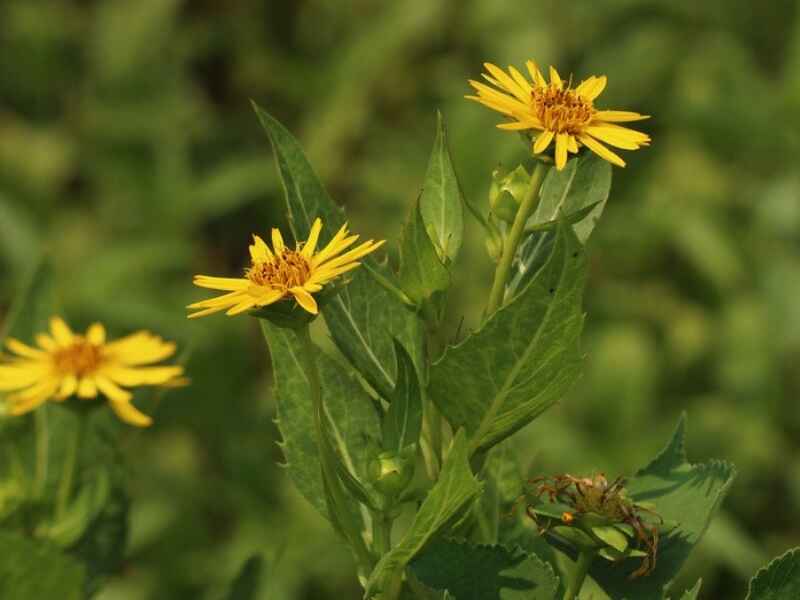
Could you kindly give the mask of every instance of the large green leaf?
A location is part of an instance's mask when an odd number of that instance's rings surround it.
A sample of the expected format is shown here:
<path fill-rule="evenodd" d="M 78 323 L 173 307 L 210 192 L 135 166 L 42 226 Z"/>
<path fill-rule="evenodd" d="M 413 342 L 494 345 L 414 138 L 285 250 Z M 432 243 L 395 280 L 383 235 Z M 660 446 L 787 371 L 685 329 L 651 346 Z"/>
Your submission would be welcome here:
<path fill-rule="evenodd" d="M 425 545 L 457 518 L 482 490 L 482 485 L 471 472 L 468 459 L 468 447 L 466 437 L 463 430 L 457 433 L 443 466 L 440 476 L 420 507 L 411 526 L 400 541 L 380 560 L 370 577 L 367 588 L 367 596 L 382 589 L 389 579 L 405 567 L 411 559 L 423 549 Z"/>
<path fill-rule="evenodd" d="M 451 540 L 440 540 L 433 543 L 409 564 L 409 568 L 420 581 L 431 588 L 449 591 L 458 600 L 553 600 L 556 596 L 559 583 L 550 565 L 518 548 L 508 549 L 502 546 L 475 545 Z"/>
<path fill-rule="evenodd" d="M 342 352 L 376 390 L 385 395 L 391 394 L 396 373 L 393 339 L 399 339 L 421 370 L 422 364 L 422 329 L 418 318 L 395 297 L 378 284 L 365 270 L 358 269 L 352 273 L 352 281 L 322 309 L 326 322 L 337 345 Z M 284 190 L 290 227 L 296 239 L 305 239 L 315 218 L 320 216 L 324 225 L 319 244 L 327 243 L 344 221 L 344 214 L 327 193 L 305 156 L 297 140 L 277 121 L 255 104 L 257 114 L 271 141 Z M 366 257 L 374 269 L 384 268 L 370 257 Z"/>
<path fill-rule="evenodd" d="M 433 148 L 430 158 L 422 193 L 419 200 L 420 210 L 425 226 L 442 261 L 446 263 L 454 261 L 461 246 L 463 234 L 463 195 L 451 159 L 447 142 L 446 130 L 442 115 L 437 110 L 437 130 Z"/>
<path fill-rule="evenodd" d="M 572 228 L 581 244 L 585 244 L 603 211 L 610 192 L 612 173 L 610 164 L 591 153 L 587 153 L 583 157 L 569 161 L 566 167 L 561 171 L 550 169 L 542 185 L 539 204 L 527 224 L 529 228 L 537 228 L 562 218 L 572 224 Z M 527 237 L 518 251 L 515 273 L 509 285 L 508 293 L 513 294 L 524 286 L 537 271 L 539 267 L 547 258 L 555 238 L 555 231 L 536 231 Z"/>
<path fill-rule="evenodd" d="M 397 343 L 396 350 L 398 358 L 398 371 L 396 384 L 389 408 L 385 415 L 382 425 L 383 439 L 383 447 L 388 450 L 400 453 L 409 445 L 418 443 L 422 424 L 422 401 L 420 384 L 416 369 L 409 355 L 401 345 Z"/>
<path fill-rule="evenodd" d="M 83 567 L 76 561 L 60 551 L 57 547 L 44 541 L 37 541 L 7 532 L 0 532 L 0 598 L 18 600 L 40 600 L 44 599 L 83 600 L 85 575 Z"/>
<path fill-rule="evenodd" d="M 401 245 L 401 261 L 398 277 L 401 287 L 410 299 L 417 303 L 425 302 L 434 292 L 446 290 L 450 282 L 450 275 L 442 262 L 426 229 L 420 209 L 421 205 L 416 201 L 412 207 L 411 212 L 403 230 Z"/>
<path fill-rule="evenodd" d="M 750 583 L 749 590 L 746 600 L 795 600 L 800 597 L 800 548 L 795 548 L 775 559 L 757 573 Z"/>
<path fill-rule="evenodd" d="M 694 465 L 688 463 L 684 447 L 685 417 L 682 417 L 670 443 L 648 466 L 638 472 L 626 485 L 631 497 L 640 502 L 651 503 L 663 519 L 678 522 L 679 526 L 660 540 L 657 564 L 652 574 L 629 581 L 628 576 L 636 566 L 635 559 L 631 560 L 630 568 L 600 561 L 596 562 L 591 573 L 612 599 L 660 600 L 663 596 L 665 588 L 675 577 L 691 551 L 706 530 L 713 515 L 721 503 L 733 480 L 735 473 L 733 466 L 720 460 Z"/>
<path fill-rule="evenodd" d="M 309 385 L 303 366 L 301 342 L 293 330 L 277 327 L 261 319 L 262 330 L 269 346 L 276 386 L 278 425 L 283 439 L 282 446 L 290 476 L 302 495 L 322 513 L 328 516 L 324 493 Z M 380 425 L 377 413 L 368 395 L 346 370 L 318 349 L 317 360 L 320 375 L 323 401 L 326 406 L 330 436 L 345 464 L 353 475 L 361 481 L 366 481 L 369 460 L 378 452 L 380 441 Z"/>
<path fill-rule="evenodd" d="M 572 230 L 563 224 L 558 230 L 555 244 L 548 261 L 520 294 L 491 317 L 484 326 L 461 343 L 448 348 L 442 358 L 431 367 L 429 395 L 454 427 L 464 427 L 473 438 L 473 448 L 489 448 L 528 423 L 561 398 L 579 375 L 582 359 L 578 344 L 583 322 L 581 303 L 585 274 L 585 255 Z"/>

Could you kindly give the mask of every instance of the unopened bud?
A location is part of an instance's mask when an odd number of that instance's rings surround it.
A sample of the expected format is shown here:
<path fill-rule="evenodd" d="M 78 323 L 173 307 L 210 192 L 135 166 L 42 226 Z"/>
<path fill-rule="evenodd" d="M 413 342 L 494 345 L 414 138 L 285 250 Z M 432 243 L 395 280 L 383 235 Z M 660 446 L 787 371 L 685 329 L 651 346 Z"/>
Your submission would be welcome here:
<path fill-rule="evenodd" d="M 530 177 L 524 166 L 520 165 L 511 172 L 506 172 L 502 167 L 498 167 L 492 174 L 492 182 L 490 186 L 489 199 L 492 213 L 502 220 L 510 224 L 514 222 L 518 208 L 527 191 L 530 184 Z"/>
<path fill-rule="evenodd" d="M 398 494 L 406 488 L 413 477 L 414 472 L 413 455 L 412 460 L 394 452 L 382 452 L 370 463 L 370 474 L 372 482 L 375 488 L 386 496 L 390 496 Z"/>

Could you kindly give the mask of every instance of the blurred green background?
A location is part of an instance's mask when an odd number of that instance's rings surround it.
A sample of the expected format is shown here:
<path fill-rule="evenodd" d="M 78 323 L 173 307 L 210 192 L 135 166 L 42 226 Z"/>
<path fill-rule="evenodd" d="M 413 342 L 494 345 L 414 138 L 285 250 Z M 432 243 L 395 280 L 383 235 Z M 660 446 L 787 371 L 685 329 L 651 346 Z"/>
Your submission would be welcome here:
<path fill-rule="evenodd" d="M 695 553 L 680 585 L 704 577 L 703 599 L 744 597 L 744 581 L 768 558 L 800 542 L 800 301 L 800 7 L 792 0 L 608 0 L 589 2 L 474 0 L 333 1 L 179 0 L 5 0 L 0 3 L 0 315 L 43 249 L 54 258 L 63 312 L 76 328 L 101 319 L 116 336 L 146 326 L 190 349 L 191 387 L 170 395 L 159 407 L 154 428 L 125 434 L 133 509 L 126 566 L 99 596 L 103 600 L 217 599 L 247 556 L 262 551 L 271 563 L 263 598 L 317 600 L 360 596 L 347 553 L 312 509 L 293 491 L 280 463 L 265 344 L 250 318 L 186 320 L 184 305 L 208 295 L 190 285 L 193 273 L 237 273 L 245 263 L 248 235 L 284 223 L 282 194 L 266 140 L 248 103 L 254 98 L 298 135 L 333 197 L 346 206 L 355 231 L 396 240 L 409 203 L 420 188 L 434 134 L 435 108 L 442 109 L 449 127 L 452 154 L 465 192 L 476 203 L 485 205 L 490 173 L 499 162 L 512 166 L 526 155 L 516 138 L 493 128 L 499 117 L 462 97 L 484 61 L 521 65 L 530 57 L 580 79 L 597 72 L 609 75 L 601 106 L 653 114 L 641 127 L 655 140 L 651 148 L 625 155 L 629 168 L 615 169 L 611 200 L 591 240 L 591 272 L 585 297 L 587 371 L 569 398 L 511 441 L 536 471 L 631 473 L 663 447 L 681 411 L 689 411 L 689 458 L 721 457 L 735 462 L 740 474 L 722 512 Z M 488 292 L 492 269 L 477 226 L 470 222 L 451 297 L 452 321 L 474 326 Z"/>

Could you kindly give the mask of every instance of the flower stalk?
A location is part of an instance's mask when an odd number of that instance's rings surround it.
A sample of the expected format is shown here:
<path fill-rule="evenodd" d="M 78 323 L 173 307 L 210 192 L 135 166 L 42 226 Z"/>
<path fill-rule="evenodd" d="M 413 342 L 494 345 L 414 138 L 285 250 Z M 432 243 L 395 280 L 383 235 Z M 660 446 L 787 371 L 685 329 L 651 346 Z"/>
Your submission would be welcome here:
<path fill-rule="evenodd" d="M 568 574 L 568 578 L 567 587 L 564 595 L 563 600 L 576 600 L 578 597 L 586 576 L 595 556 L 594 550 L 583 549 L 579 553 L 572 572 Z"/>
<path fill-rule="evenodd" d="M 73 484 L 85 433 L 86 427 L 86 416 L 76 411 L 77 423 L 76 423 L 64 463 L 57 493 L 55 513 L 56 520 L 60 520 L 64 515 L 68 507 L 73 488 Z"/>
<path fill-rule="evenodd" d="M 506 284 L 510 275 L 513 260 L 524 233 L 526 222 L 537 206 L 539 197 L 539 193 L 547 167 L 543 162 L 537 162 L 530 179 L 528 190 L 523 198 L 518 210 L 510 231 L 504 242 L 501 258 L 496 270 L 486 310 L 486 318 L 488 318 L 501 307 L 504 297 Z"/>
<path fill-rule="evenodd" d="M 321 391 L 320 377 L 316 361 L 316 348 L 311 340 L 309 326 L 306 324 L 295 329 L 302 346 L 303 368 L 309 383 L 315 433 L 317 439 L 322 477 L 330 494 L 329 507 L 332 522 L 339 525 L 343 534 L 350 544 L 361 566 L 371 568 L 374 562 L 359 531 L 352 526 L 347 507 L 353 503 L 346 495 L 341 482 L 336 473 L 336 459 L 325 435 L 324 426 L 324 406 Z"/>

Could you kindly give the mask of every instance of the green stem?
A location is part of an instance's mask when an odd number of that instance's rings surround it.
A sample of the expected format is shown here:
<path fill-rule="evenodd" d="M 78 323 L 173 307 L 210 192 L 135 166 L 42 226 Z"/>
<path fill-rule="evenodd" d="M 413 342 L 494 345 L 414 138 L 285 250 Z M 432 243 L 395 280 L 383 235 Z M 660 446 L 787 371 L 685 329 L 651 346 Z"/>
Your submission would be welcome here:
<path fill-rule="evenodd" d="M 593 551 L 582 550 L 579 554 L 573 570 L 569 575 L 567 588 L 564 595 L 563 600 L 576 600 L 579 594 L 586 576 L 595 556 Z"/>
<path fill-rule="evenodd" d="M 35 467 L 33 493 L 33 497 L 38 500 L 42 498 L 47 478 L 49 435 L 48 430 L 47 411 L 47 407 L 43 406 L 38 410 L 34 412 L 35 442 Z"/>
<path fill-rule="evenodd" d="M 67 509 L 72 491 L 76 468 L 79 461 L 79 457 L 85 430 L 86 415 L 77 412 L 77 422 L 74 428 L 72 438 L 69 445 L 65 459 L 57 492 L 56 507 L 56 520 L 60 520 L 64 515 Z"/>
<path fill-rule="evenodd" d="M 539 192 L 547 167 L 541 162 L 537 162 L 530 179 L 529 187 L 519 207 L 510 231 L 504 242 L 502 255 L 497 267 L 486 310 L 486 318 L 488 318 L 501 307 L 504 297 L 506 284 L 509 277 L 514 257 L 524 233 L 526 223 L 538 203 Z"/>
<path fill-rule="evenodd" d="M 388 553 L 391 548 L 391 537 L 392 521 L 385 512 L 377 512 L 373 514 L 373 542 L 375 552 L 381 557 Z"/>
<path fill-rule="evenodd" d="M 308 379 L 313 410 L 314 427 L 317 440 L 322 476 L 330 492 L 331 500 L 329 508 L 333 513 L 330 518 L 339 522 L 361 565 L 371 570 L 374 562 L 359 531 L 351 526 L 347 507 L 353 505 L 356 501 L 349 500 L 346 495 L 336 472 L 335 458 L 325 436 L 323 420 L 324 408 L 321 392 L 321 386 L 319 373 L 316 361 L 316 348 L 311 340 L 309 328 L 307 324 L 297 329 L 297 333 L 303 349 L 304 370 Z"/>

